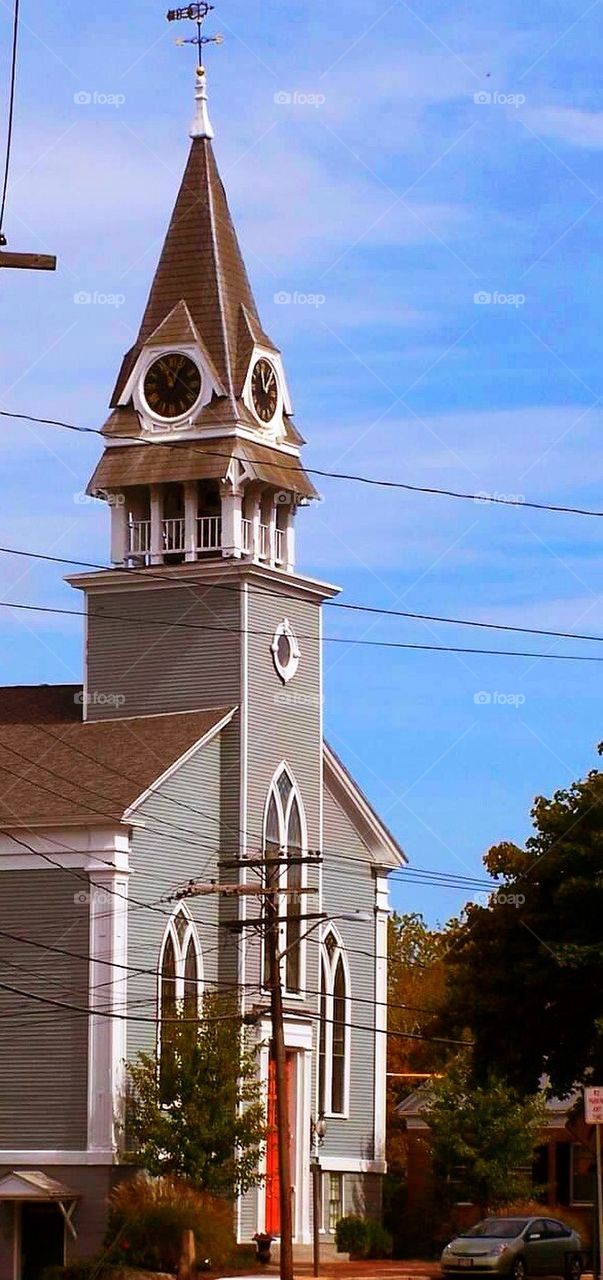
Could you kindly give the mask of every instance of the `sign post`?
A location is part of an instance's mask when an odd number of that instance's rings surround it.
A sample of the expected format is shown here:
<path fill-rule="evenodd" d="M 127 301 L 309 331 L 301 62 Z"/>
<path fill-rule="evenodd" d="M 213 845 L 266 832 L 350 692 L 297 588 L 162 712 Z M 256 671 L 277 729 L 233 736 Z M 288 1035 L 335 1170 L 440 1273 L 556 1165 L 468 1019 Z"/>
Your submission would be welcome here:
<path fill-rule="evenodd" d="M 603 1179 L 601 1141 L 601 1127 L 603 1123 L 603 1087 L 592 1087 L 585 1089 L 585 1120 L 587 1124 L 595 1126 L 596 1142 L 596 1165 L 598 1241 L 598 1270 L 599 1280 L 603 1280 Z"/>

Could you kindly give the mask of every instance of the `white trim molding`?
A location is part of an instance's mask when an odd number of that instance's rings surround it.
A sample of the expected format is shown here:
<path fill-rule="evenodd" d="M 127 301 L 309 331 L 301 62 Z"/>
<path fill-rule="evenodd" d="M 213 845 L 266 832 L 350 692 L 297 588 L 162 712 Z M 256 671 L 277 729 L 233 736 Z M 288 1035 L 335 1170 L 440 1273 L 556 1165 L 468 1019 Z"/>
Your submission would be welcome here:
<path fill-rule="evenodd" d="M 231 722 L 238 708 L 233 707 L 201 738 L 196 741 L 187 751 L 180 756 L 143 792 L 134 800 L 126 810 L 123 817 L 124 822 L 129 821 L 136 812 L 144 803 L 148 799 L 157 793 L 164 783 L 170 779 L 181 767 L 194 757 L 197 752 L 201 750 Z"/>
<path fill-rule="evenodd" d="M 88 1151 L 56 1150 L 28 1150 L 0 1150 L 0 1167 L 7 1166 L 15 1167 L 24 1166 L 28 1169 L 39 1167 L 43 1169 L 51 1167 L 56 1168 L 62 1165 L 72 1167 L 106 1167 L 118 1163 L 117 1153 L 112 1149 L 108 1150 Z"/>
<path fill-rule="evenodd" d="M 26 827 L 28 850 L 24 852 L 22 832 L 19 828 L 19 836 L 13 839 L 8 831 L 0 835 L 0 871 L 59 870 L 81 869 L 95 875 L 107 870 L 107 862 L 117 871 L 127 875 L 129 866 L 130 839 L 128 830 L 124 827 L 100 827 L 83 825 L 76 827 L 48 827 L 32 829 Z M 55 868 L 45 861 L 45 857 L 51 857 Z"/>
<path fill-rule="evenodd" d="M 284 618 L 277 628 L 271 647 L 274 665 L 278 675 L 284 684 L 288 683 L 294 678 L 298 671 L 301 657 L 301 651 L 297 637 L 288 619 Z M 283 663 L 280 654 L 280 642 L 283 638 L 287 641 L 289 649 L 289 657 L 286 663 Z"/>
<path fill-rule="evenodd" d="M 375 1022 L 374 1119 L 374 1157 L 377 1162 L 385 1162 L 386 1137 L 387 1081 L 387 1042 L 388 954 L 389 889 L 387 876 L 376 876 L 375 881 L 376 902 L 375 913 Z"/>
<path fill-rule="evenodd" d="M 268 848 L 268 820 L 272 802 L 274 802 L 278 822 L 279 856 L 284 864 L 280 867 L 279 884 L 282 891 L 287 890 L 289 870 L 286 863 L 289 851 L 290 822 L 295 804 L 299 815 L 301 831 L 301 849 L 292 849 L 293 856 L 305 858 L 308 851 L 308 834 L 307 819 L 302 797 L 293 771 L 284 759 L 275 771 L 268 787 L 263 818 L 263 849 Z M 299 941 L 299 990 L 288 990 L 286 981 L 287 959 L 282 960 L 282 969 L 284 994 L 289 999 L 303 999 L 306 987 L 307 942 L 303 934 Z M 302 915 L 304 891 L 308 886 L 307 863 L 301 865 L 299 886 Z M 279 916 L 285 918 L 291 907 L 291 899 L 283 892 L 279 902 Z M 284 953 L 287 948 L 287 925 L 283 922 L 279 927 L 279 950 Z M 279 787 L 279 782 L 284 776 L 288 779 L 290 790 L 284 803 Z"/>
<path fill-rule="evenodd" d="M 111 1017 L 106 1014 L 123 1014 L 127 1007 L 127 972 L 128 878 L 118 871 L 105 870 L 95 873 L 96 892 L 90 894 L 90 922 L 89 1003 L 91 1009 L 102 1008 L 103 1014 L 90 1013 L 88 1024 L 88 1151 L 95 1154 L 118 1150 L 123 1132 L 123 1110 L 125 1099 L 125 1065 L 127 1049 L 127 1023 L 124 1017 Z"/>
<path fill-rule="evenodd" d="M 377 1174 L 382 1175 L 388 1171 L 385 1161 L 380 1160 L 357 1158 L 348 1158 L 341 1156 L 326 1156 L 321 1153 L 320 1158 L 321 1169 L 326 1172 L 359 1173 Z"/>
<path fill-rule="evenodd" d="M 323 981 L 325 1000 L 325 1021 L 319 1018 L 317 1077 L 319 1090 L 318 1101 L 318 1111 L 323 1110 L 326 1118 L 350 1119 L 351 1037 L 351 973 L 344 943 L 339 930 L 330 921 L 324 928 L 321 939 L 320 952 L 319 1014 L 322 1003 Z M 334 984 L 340 961 L 343 968 L 345 987 L 343 1102 L 342 1111 L 332 1110 L 333 1087 L 334 1013 Z M 324 1098 L 320 1098 L 320 1042 L 323 1029 L 325 1038 L 324 1071 Z M 336 944 L 332 957 L 328 953 L 326 942 L 330 935 Z"/>

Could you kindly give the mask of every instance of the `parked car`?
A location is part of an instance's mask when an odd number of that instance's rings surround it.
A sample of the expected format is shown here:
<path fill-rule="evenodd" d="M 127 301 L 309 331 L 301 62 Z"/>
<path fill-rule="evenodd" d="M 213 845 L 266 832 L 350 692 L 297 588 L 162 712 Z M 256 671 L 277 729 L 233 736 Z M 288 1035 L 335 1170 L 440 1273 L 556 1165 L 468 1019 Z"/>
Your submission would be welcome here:
<path fill-rule="evenodd" d="M 530 1218 L 501 1217 L 485 1219 L 450 1242 L 442 1252 L 441 1265 L 445 1276 L 457 1275 L 464 1270 L 510 1276 L 515 1280 L 525 1280 L 526 1276 L 546 1275 L 563 1277 L 567 1280 L 580 1280 L 583 1264 L 580 1236 L 560 1220 L 548 1218 Z"/>

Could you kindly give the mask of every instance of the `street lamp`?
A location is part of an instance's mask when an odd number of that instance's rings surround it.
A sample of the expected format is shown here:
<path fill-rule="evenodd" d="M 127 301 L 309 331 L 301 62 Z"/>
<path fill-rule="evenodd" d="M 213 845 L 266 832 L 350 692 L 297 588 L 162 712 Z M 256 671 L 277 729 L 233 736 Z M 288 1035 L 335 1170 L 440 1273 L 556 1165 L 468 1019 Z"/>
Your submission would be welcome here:
<path fill-rule="evenodd" d="M 321 1184 L 322 1174 L 319 1155 L 319 1150 L 324 1144 L 327 1128 L 325 1116 L 321 1113 L 316 1120 L 311 1119 L 311 1167 L 313 1198 L 313 1276 L 318 1278 L 320 1269 L 320 1236 Z"/>

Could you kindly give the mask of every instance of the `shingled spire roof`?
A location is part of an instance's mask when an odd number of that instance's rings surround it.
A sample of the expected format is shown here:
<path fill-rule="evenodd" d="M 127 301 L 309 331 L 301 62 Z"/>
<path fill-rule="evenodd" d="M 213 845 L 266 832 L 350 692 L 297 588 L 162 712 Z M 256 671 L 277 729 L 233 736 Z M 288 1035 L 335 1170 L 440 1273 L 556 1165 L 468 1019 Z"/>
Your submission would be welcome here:
<path fill-rule="evenodd" d="M 143 345 L 181 302 L 186 303 L 193 322 L 201 336 L 228 396 L 233 400 L 240 396 L 246 369 L 245 355 L 249 354 L 254 341 L 276 351 L 274 345 L 263 331 L 217 166 L 210 136 L 195 136 L 136 344 L 125 357 L 111 404 L 116 407 Z"/>

